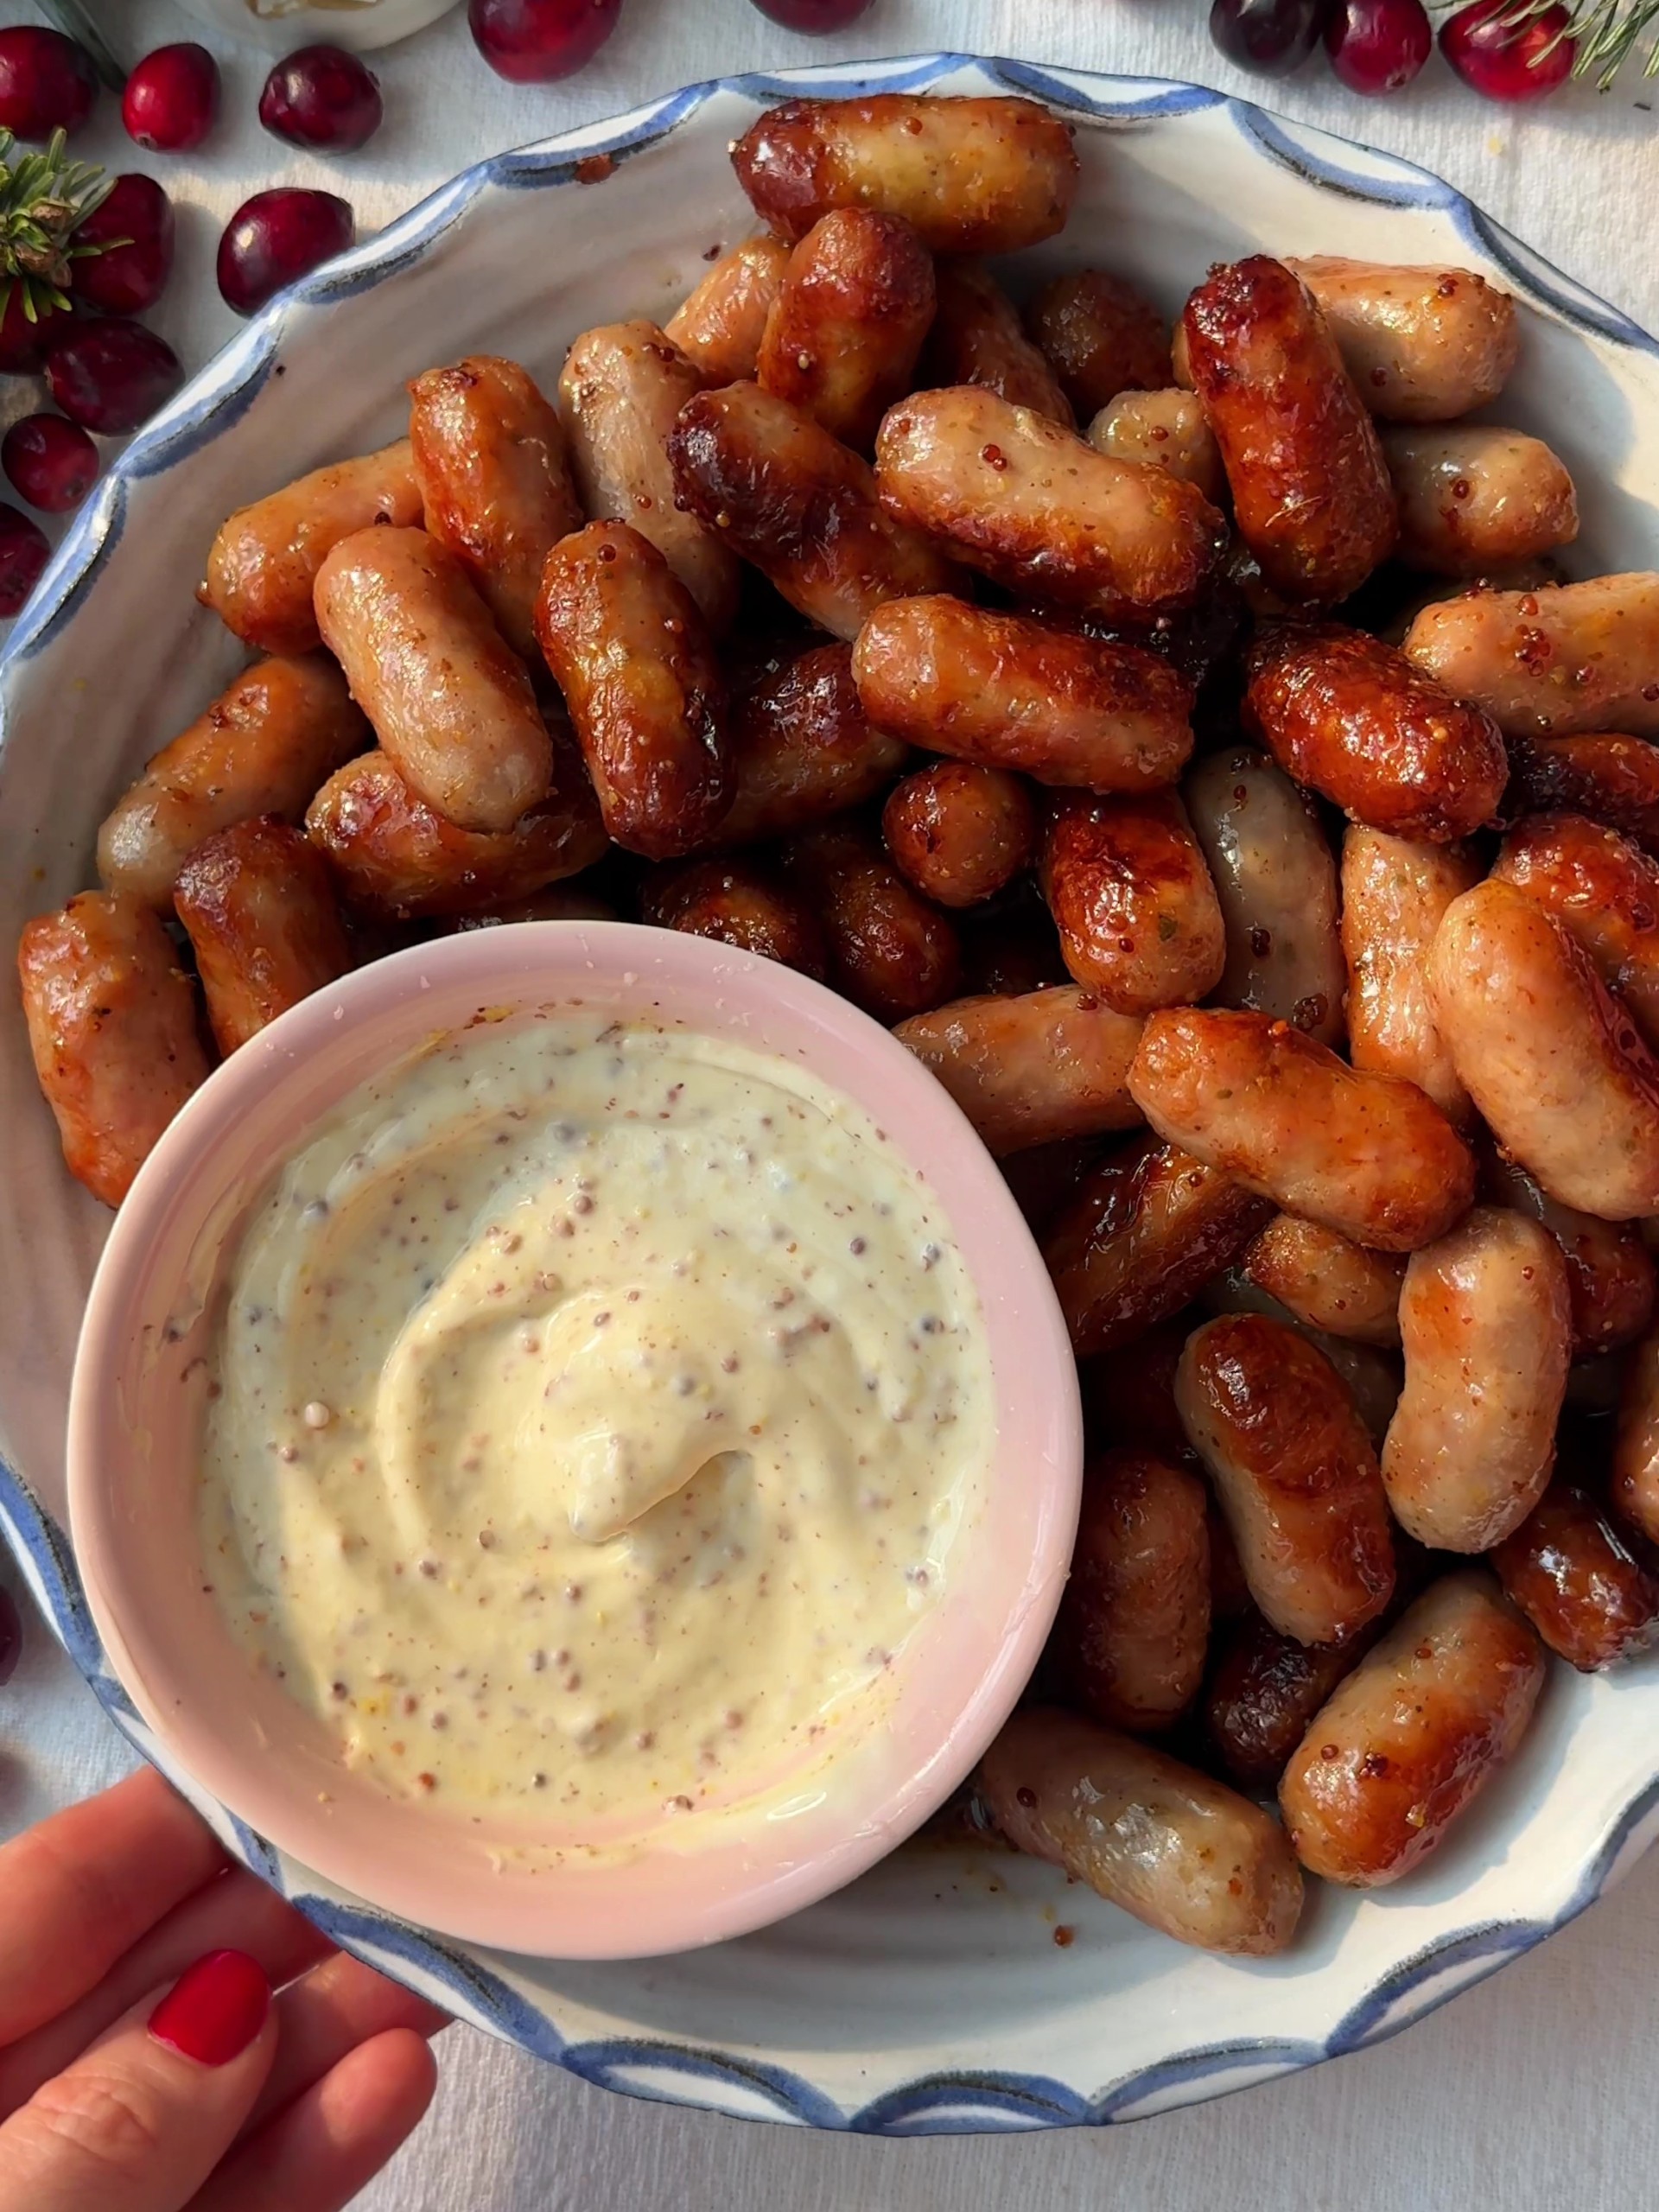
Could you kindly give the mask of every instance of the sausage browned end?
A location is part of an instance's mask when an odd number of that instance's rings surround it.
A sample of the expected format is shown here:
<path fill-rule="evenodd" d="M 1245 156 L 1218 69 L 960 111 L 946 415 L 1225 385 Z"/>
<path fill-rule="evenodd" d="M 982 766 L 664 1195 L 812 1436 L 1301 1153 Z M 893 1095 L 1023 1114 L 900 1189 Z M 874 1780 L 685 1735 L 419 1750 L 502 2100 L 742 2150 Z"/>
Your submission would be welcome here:
<path fill-rule="evenodd" d="M 1515 1750 L 1529 1723 L 1546 1670 L 1543 1651 L 1534 1631 L 1509 1605 L 1488 1575 L 1466 1570 L 1443 1579 L 1419 1598 L 1316 1714 L 1280 1783 L 1279 1799 L 1292 1843 L 1305 1866 L 1334 1883 L 1368 1888 L 1396 1880 L 1440 1843 L 1446 1829 Z"/>
<path fill-rule="evenodd" d="M 828 971 L 828 952 L 823 931 L 814 914 L 777 872 L 754 859 L 699 859 L 660 868 L 648 880 L 641 893 L 642 919 L 652 925 L 716 940 L 773 960 L 822 981 Z"/>
<path fill-rule="evenodd" d="M 1373 1250 L 1318 1223 L 1281 1213 L 1258 1236 L 1243 1256 L 1242 1268 L 1249 1280 L 1308 1326 L 1336 1336 L 1389 1348 L 1399 1345 L 1398 1305 L 1405 1264 L 1402 1256 Z"/>
<path fill-rule="evenodd" d="M 886 409 L 911 388 L 918 353 L 935 315 L 935 284 L 932 258 L 912 226 L 901 218 L 855 207 L 825 214 L 794 248 L 768 315 L 753 375 L 760 386 L 807 411 L 836 438 L 868 452 Z"/>
<path fill-rule="evenodd" d="M 1338 257 L 1313 257 L 1287 263 L 1318 301 L 1357 387 L 1372 413 L 1385 420 L 1419 423 L 1448 422 L 1497 397 L 1513 367 L 1520 347 L 1515 300 L 1476 272 L 1452 268 L 1387 264 Z"/>
<path fill-rule="evenodd" d="M 1284 1833 L 1272 1815 L 1229 1788 L 1147 1744 L 1052 1708 L 1028 1707 L 1015 1713 L 985 1756 L 977 1777 L 983 1801 L 999 1831 L 1020 1849 L 1051 1862 L 1152 1927 L 1186 1942 L 1225 1954 L 1261 1956 L 1283 1950 L 1294 1935 L 1302 1903 L 1301 1877 Z"/>
<path fill-rule="evenodd" d="M 881 815 L 884 842 L 896 865 L 924 895 L 950 909 L 976 906 L 994 896 L 1030 864 L 1036 842 L 1036 816 L 1027 785 L 1007 771 L 949 759 L 924 766 L 893 787 Z"/>
<path fill-rule="evenodd" d="M 1659 573 L 1636 571 L 1534 590 L 1471 592 L 1424 607 L 1413 620 L 1404 640 L 1407 654 L 1449 691 L 1489 711 L 1508 736 L 1535 740 L 1611 731 L 1641 739 L 1659 735 Z"/>
<path fill-rule="evenodd" d="M 1659 855 L 1659 745 L 1614 733 L 1595 732 L 1560 738 L 1512 739 L 1510 747 L 1512 780 L 1503 811 L 1508 817 L 1533 811 L 1571 811 L 1624 832 L 1651 855 Z"/>
<path fill-rule="evenodd" d="M 1510 772 L 1503 736 L 1489 715 L 1452 696 L 1395 649 L 1367 633 L 1333 624 L 1282 626 L 1257 639 L 1247 655 L 1243 717 L 1289 775 L 1318 791 L 1354 819 L 1388 834 L 1440 842 L 1452 842 L 1496 818 Z"/>
<path fill-rule="evenodd" d="M 958 258 L 942 259 L 936 272 L 937 307 L 916 382 L 925 386 L 983 385 L 1013 404 L 1034 410 L 1071 429 L 1076 425 L 1071 405 L 1047 360 L 1026 334 L 1012 301 L 981 263 Z"/>
<path fill-rule="evenodd" d="M 872 724 L 864 712 L 853 677 L 851 650 L 844 643 L 816 646 L 736 690 L 729 713 L 734 796 L 718 832 L 721 844 L 740 845 L 784 835 L 854 809 L 885 789 L 909 756 L 905 741 Z"/>
<path fill-rule="evenodd" d="M 1649 1046 L 1659 1047 L 1659 864 L 1621 833 L 1577 814 L 1529 816 L 1508 834 L 1491 874 L 1526 892 L 1556 917 L 1589 957 L 1601 978 L 1630 1013 Z"/>
<path fill-rule="evenodd" d="M 785 856 L 787 873 L 798 878 L 821 925 L 829 947 L 830 981 L 846 997 L 880 1020 L 893 1023 L 941 1006 L 956 994 L 960 980 L 960 948 L 952 923 L 944 913 L 921 899 L 894 868 L 871 830 L 850 822 L 804 831 L 790 841 Z"/>
<path fill-rule="evenodd" d="M 1227 958 L 1224 928 L 1214 885 L 1178 794 L 1168 791 L 1139 797 L 1097 798 L 1067 792 L 1051 800 L 1043 840 L 1041 880 L 1071 974 L 1120 1013 L 1139 1015 L 1164 1005 L 1192 1003 L 1206 995 L 1220 981 Z"/>
<path fill-rule="evenodd" d="M 743 241 L 721 256 L 663 327 L 666 339 L 693 364 L 707 385 L 718 385 L 753 376 L 766 322 L 789 257 L 789 249 L 780 239 L 763 234 Z"/>
<path fill-rule="evenodd" d="M 1598 1671 L 1643 1650 L 1659 1633 L 1659 1580 L 1637 1559 L 1611 1522 L 1585 1489 L 1559 1480 L 1552 1485 L 1524 1522 L 1495 1548 L 1491 1562 L 1506 1592 L 1549 1647 L 1580 1671 Z"/>
<path fill-rule="evenodd" d="M 1393 1075 L 1416 1084 L 1459 1127 L 1471 1117 L 1471 1103 L 1437 1027 L 1428 985 L 1428 957 L 1442 918 L 1453 899 L 1481 880 L 1484 864 L 1471 847 L 1400 838 L 1354 823 L 1344 832 L 1341 865 L 1341 937 L 1348 977 L 1346 1012 L 1352 1064 L 1361 1070 Z"/>
<path fill-rule="evenodd" d="M 1317 1711 L 1357 1664 L 1382 1630 L 1376 1624 L 1340 1644 L 1308 1645 L 1280 1633 L 1253 1605 L 1221 1643 L 1202 1703 L 1205 1734 L 1227 1772 L 1240 1786 L 1253 1792 L 1274 1789 Z"/>
<path fill-rule="evenodd" d="M 66 1163 L 75 1178 L 106 1205 L 119 1206 L 143 1161 L 176 1112 L 209 1071 L 198 1028 L 196 993 L 161 921 L 148 905 L 124 893 L 87 892 L 73 897 L 64 909 L 30 919 L 22 932 L 16 960 L 31 1052 L 42 1091 L 57 1122 Z"/>
<path fill-rule="evenodd" d="M 1016 994 L 961 998 L 900 1023 L 893 1033 L 946 1087 L 992 1153 L 1001 1157 L 1059 1141 L 1136 1128 L 1141 1116 L 1127 1093 L 1126 1080 L 1141 1026 L 1071 985 Z"/>
<path fill-rule="evenodd" d="M 1168 325 L 1154 304 L 1125 281 L 1101 269 L 1085 268 L 1052 278 L 1033 298 L 1027 316 L 1031 335 L 1050 363 L 1081 422 L 1087 423 L 1108 403 L 1127 390 L 1158 390 L 1172 382 Z"/>
<path fill-rule="evenodd" d="M 293 1005 L 349 970 L 356 963 L 336 902 L 327 862 L 302 831 L 276 818 L 263 816 L 236 823 L 195 847 L 181 870 L 174 899 L 178 917 L 190 939 L 214 1041 L 226 1057 Z"/>

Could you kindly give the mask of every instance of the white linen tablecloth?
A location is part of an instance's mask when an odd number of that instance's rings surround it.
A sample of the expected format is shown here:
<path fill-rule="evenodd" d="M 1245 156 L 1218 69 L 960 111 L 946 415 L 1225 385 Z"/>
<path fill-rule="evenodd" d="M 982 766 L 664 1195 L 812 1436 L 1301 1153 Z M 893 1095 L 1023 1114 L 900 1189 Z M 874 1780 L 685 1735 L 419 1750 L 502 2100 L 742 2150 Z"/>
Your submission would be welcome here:
<path fill-rule="evenodd" d="M 1548 1945 L 1384 2047 L 1224 2102 L 1123 2128 L 1033 2137 L 888 2143 L 809 2135 L 614 2099 L 458 2027 L 443 2037 L 438 2101 L 418 2137 L 359 2202 L 363 2212 L 995 2212 L 1014 2198 L 1036 2211 L 1205 2212 L 1230 2202 L 1300 2212 L 1648 2212 L 1659 2193 L 1659 2107 L 1652 2091 L 1651 2039 L 1659 2038 L 1659 1853 L 1618 1892 Z M 224 45 L 225 120 L 200 156 L 147 158 L 128 144 L 109 100 L 76 150 L 160 175 L 180 203 L 180 260 L 170 293 L 152 319 L 194 369 L 235 327 L 213 285 L 213 255 L 221 222 L 247 193 L 278 181 L 318 182 L 348 196 L 365 233 L 479 156 L 616 110 L 697 78 L 753 67 L 947 48 L 1210 82 L 1408 156 L 1451 180 L 1547 256 L 1651 327 L 1659 326 L 1657 86 L 1634 79 L 1605 99 L 1575 87 L 1531 114 L 1482 104 L 1433 62 L 1416 87 L 1390 102 L 1361 102 L 1314 64 L 1291 83 L 1265 86 L 1228 68 L 1207 42 L 1199 0 L 880 0 L 852 30 L 817 41 L 791 35 L 739 0 L 628 0 L 622 26 L 588 69 L 559 86 L 513 88 L 481 66 L 457 16 L 372 60 L 385 89 L 386 122 L 372 145 L 341 164 L 304 156 L 262 135 L 253 113 L 264 68 L 255 52 Z M 0 1696 L 0 1834 L 9 1834 L 124 1771 L 130 1757 L 38 1622 L 28 1621 L 24 1661 Z M 91 0 L 127 60 L 165 41 L 207 35 L 170 0 Z M 0 397 L 0 418 L 29 411 L 39 397 L 22 383 Z M 3 4 L 0 22 L 34 19 L 29 4 Z M 21 1281 L 20 1255 L 0 1268 Z"/>

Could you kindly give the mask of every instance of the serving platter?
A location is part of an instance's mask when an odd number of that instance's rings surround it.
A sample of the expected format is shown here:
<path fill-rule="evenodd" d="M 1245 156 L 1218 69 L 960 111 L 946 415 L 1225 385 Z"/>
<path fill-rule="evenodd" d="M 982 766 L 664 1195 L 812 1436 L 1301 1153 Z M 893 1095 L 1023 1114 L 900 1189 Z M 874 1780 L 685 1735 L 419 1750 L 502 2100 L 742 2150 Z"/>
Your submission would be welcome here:
<path fill-rule="evenodd" d="M 1195 86 L 936 55 L 714 81 L 477 166 L 268 308 L 124 452 L 69 534 L 0 659 L 0 920 L 8 930 L 90 880 L 96 823 L 138 765 L 235 671 L 239 649 L 191 596 L 212 531 L 228 509 L 297 473 L 397 435 L 402 380 L 435 360 L 486 347 L 519 358 L 550 385 L 569 339 L 590 324 L 637 313 L 663 317 L 702 272 L 705 255 L 753 226 L 724 155 L 760 107 L 795 93 L 846 98 L 883 90 L 1021 93 L 1049 101 L 1077 121 L 1084 181 L 1069 230 L 1032 259 L 1049 270 L 1098 259 L 1174 308 L 1211 263 L 1254 251 L 1452 263 L 1482 270 L 1523 301 L 1523 353 L 1501 418 L 1549 437 L 1579 481 L 1583 570 L 1659 566 L 1659 346 L 1624 316 L 1549 267 L 1448 187 L 1412 166 Z M 274 1850 L 173 1772 L 232 1848 L 348 1947 L 480 2025 L 605 2087 L 754 2118 L 892 2134 L 1096 2123 L 1140 2116 L 1264 2080 L 1382 2038 L 1540 1940 L 1591 1902 L 1659 1831 L 1659 1659 L 1605 1679 L 1554 1675 L 1524 1751 L 1434 1859 L 1393 1893 L 1314 1896 L 1296 1947 L 1272 1961 L 1232 1962 L 1181 1950 L 1036 1863 L 931 1842 L 912 1845 L 836 1897 L 759 1936 L 661 1961 L 578 1967 L 452 1944 L 374 1912 Z M 7 1255 L 0 1363 L 0 1522 L 62 1640 L 114 1719 L 148 1756 L 156 1749 L 110 1669 L 88 1618 L 63 1521 L 63 1421 L 77 1324 L 108 1217 L 64 1173 L 12 997 L 0 1012 L 0 1249 Z"/>

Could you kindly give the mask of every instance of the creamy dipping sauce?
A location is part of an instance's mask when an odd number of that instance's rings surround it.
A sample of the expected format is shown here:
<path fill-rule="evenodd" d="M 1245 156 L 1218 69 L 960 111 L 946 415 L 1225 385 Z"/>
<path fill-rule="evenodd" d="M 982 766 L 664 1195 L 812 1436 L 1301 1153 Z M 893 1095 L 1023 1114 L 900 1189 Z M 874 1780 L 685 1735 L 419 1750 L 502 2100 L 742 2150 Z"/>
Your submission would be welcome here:
<path fill-rule="evenodd" d="M 856 1105 L 792 1063 L 693 1032 L 563 1014 L 530 1023 L 476 1023 L 359 1089 L 289 1162 L 227 1261 L 213 1338 L 199 1508 L 207 1581 L 254 1662 L 326 1725 L 344 1763 L 397 1793 L 473 1811 L 533 1812 L 574 1835 L 619 1839 L 670 1815 L 740 1804 L 781 1787 L 880 1720 L 890 1661 L 948 1586 L 950 1551 L 984 1493 L 994 1422 L 988 1340 L 976 1295 L 927 1185 Z"/>

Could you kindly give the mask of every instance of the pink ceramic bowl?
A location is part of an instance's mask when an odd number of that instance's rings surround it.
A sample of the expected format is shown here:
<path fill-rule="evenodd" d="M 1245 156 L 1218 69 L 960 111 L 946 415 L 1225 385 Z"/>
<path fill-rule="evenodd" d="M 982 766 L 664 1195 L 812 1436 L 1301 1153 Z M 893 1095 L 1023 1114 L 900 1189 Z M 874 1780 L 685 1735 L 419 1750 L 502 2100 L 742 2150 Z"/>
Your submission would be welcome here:
<path fill-rule="evenodd" d="M 947 1093 L 887 1032 L 830 991 L 766 960 L 688 935 L 618 924 L 545 923 L 462 934 L 380 961 L 311 997 L 237 1052 L 189 1102 L 162 1138 L 120 1211 L 94 1281 L 78 1350 L 69 1413 L 68 1465 L 73 1539 L 99 1630 L 116 1671 L 145 1720 L 195 1779 L 252 1827 L 332 1883 L 421 1926 L 478 1943 L 562 1958 L 639 1957 L 742 1934 L 811 1904 L 867 1869 L 918 1826 L 966 1776 L 1003 1721 L 1037 1660 L 1066 1575 L 1077 1512 L 1082 1450 L 1076 1372 L 1056 1300 L 1032 1238 L 996 1167 Z M 578 1004 L 726 1034 L 803 1063 L 866 1108 L 934 1187 L 982 1297 L 992 1350 L 997 1433 L 985 1505 L 956 1540 L 951 1588 L 902 1649 L 883 1724 L 837 1755 L 829 1789 L 804 1789 L 800 1809 L 746 1829 L 685 1824 L 626 1863 L 526 1865 L 524 1817 L 494 1826 L 393 1798 L 341 1768 L 314 1721 L 250 1665 L 204 1586 L 194 1522 L 195 1466 L 216 1261 L 276 1166 L 348 1091 L 435 1033 L 460 1027 L 481 1008 L 553 1012 Z"/>

